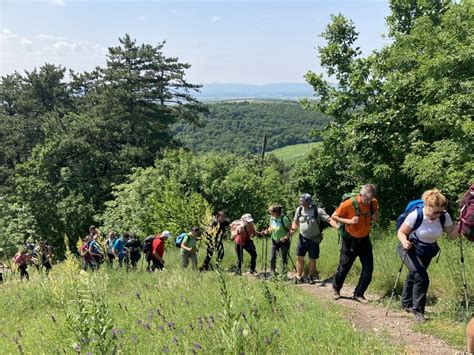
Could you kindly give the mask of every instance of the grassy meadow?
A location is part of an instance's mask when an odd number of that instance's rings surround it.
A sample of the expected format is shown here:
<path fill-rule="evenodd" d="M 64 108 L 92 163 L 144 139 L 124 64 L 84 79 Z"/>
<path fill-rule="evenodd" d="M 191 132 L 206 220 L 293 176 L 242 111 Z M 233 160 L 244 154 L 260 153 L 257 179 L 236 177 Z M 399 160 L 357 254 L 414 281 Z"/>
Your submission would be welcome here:
<path fill-rule="evenodd" d="M 103 267 L 99 272 L 79 272 L 77 261 L 71 259 L 55 267 L 49 277 L 35 273 L 29 283 L 11 279 L 2 286 L 1 300 L 0 353 L 126 353 L 238 353 L 318 353 L 349 354 L 398 353 L 400 349 L 387 346 L 382 340 L 360 333 L 341 317 L 341 310 L 336 307 L 324 307 L 309 295 L 286 282 L 266 282 L 216 271 L 201 273 L 178 269 L 179 256 L 174 248 L 167 255 L 168 269 L 151 274 L 144 272 L 141 264 L 136 271 L 127 272 Z M 227 263 L 234 257 L 228 253 Z"/>
<path fill-rule="evenodd" d="M 202 273 L 179 269 L 180 251 L 170 244 L 165 254 L 166 270 L 150 274 L 145 271 L 145 263 L 141 261 L 137 270 L 128 272 L 105 266 L 98 272 L 82 272 L 75 257 L 55 266 L 49 277 L 31 270 L 31 280 L 21 282 L 16 275 L 11 275 L 1 287 L 0 301 L 3 306 L 0 312 L 0 353 L 149 353 L 153 352 L 176 353 L 331 353 L 346 354 L 399 353 L 404 350 L 387 346 L 384 341 L 358 331 L 342 318 L 344 309 L 335 303 L 328 308 L 290 283 L 276 280 L 266 282 L 257 279 L 235 276 L 231 273 L 213 271 Z M 442 254 L 437 264 L 434 260 L 429 270 L 431 281 L 429 296 L 431 320 L 417 329 L 437 335 L 454 345 L 463 345 L 465 320 L 458 243 L 441 240 Z M 374 231 L 373 236 L 375 264 L 374 276 L 368 292 L 379 295 L 381 305 L 387 304 L 400 262 L 395 254 L 396 236 Z M 338 258 L 338 239 L 335 230 L 326 230 L 318 266 L 322 278 L 331 276 L 336 267 Z M 473 272 L 474 245 L 464 244 L 469 291 L 472 295 Z M 233 267 L 235 260 L 232 244 L 227 242 L 223 270 Z M 348 283 L 356 283 L 361 266 L 356 262 L 348 278 Z M 257 240 L 258 261 L 257 266 L 261 268 L 262 240 Z M 199 254 L 199 264 L 204 257 L 205 251 L 203 247 Z M 292 241 L 293 261 L 296 241 Z M 392 303 L 393 308 L 399 307 L 398 300 Z M 401 282 L 396 293 L 401 294 Z M 244 253 L 245 260 L 249 261 L 248 254 Z"/>
<path fill-rule="evenodd" d="M 274 154 L 276 157 L 285 162 L 293 162 L 304 157 L 308 154 L 311 149 L 321 144 L 321 142 L 310 142 L 312 143 L 307 143 L 291 145 L 276 149 L 268 152 L 270 154 Z"/>

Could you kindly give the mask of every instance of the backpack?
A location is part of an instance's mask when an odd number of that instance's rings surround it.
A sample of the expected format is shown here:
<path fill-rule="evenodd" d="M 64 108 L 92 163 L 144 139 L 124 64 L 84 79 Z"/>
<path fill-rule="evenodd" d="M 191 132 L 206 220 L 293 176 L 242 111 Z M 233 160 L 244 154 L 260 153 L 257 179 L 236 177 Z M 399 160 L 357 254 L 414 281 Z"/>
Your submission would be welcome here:
<path fill-rule="evenodd" d="M 422 199 L 418 199 L 409 202 L 404 211 L 399 216 L 396 221 L 396 229 L 399 230 L 406 218 L 412 211 L 417 210 L 417 218 L 412 230 L 413 231 L 419 228 L 423 221 L 423 211 L 424 203 Z M 444 228 L 445 220 L 446 218 L 444 213 L 439 216 L 442 227 Z"/>
<path fill-rule="evenodd" d="M 314 216 L 316 220 L 321 234 L 322 234 L 323 230 L 327 228 L 328 224 L 322 222 L 319 216 L 318 209 L 318 207 L 317 206 L 313 204 L 312 206 L 314 207 Z M 301 217 L 302 206 L 299 206 L 297 209 L 297 214 L 296 212 L 297 217 L 295 218 L 299 219 L 300 215 Z"/>
<path fill-rule="evenodd" d="M 181 245 L 184 239 L 187 234 L 188 233 L 184 232 L 180 234 L 176 237 L 175 244 L 177 248 L 181 248 Z"/>
<path fill-rule="evenodd" d="M 464 235 L 469 241 L 474 241 L 474 184 L 472 184 L 469 189 L 465 194 L 459 205 L 460 209 L 460 223 L 459 230 L 460 234 Z"/>
<path fill-rule="evenodd" d="M 155 238 L 155 235 L 151 235 L 147 237 L 146 237 L 143 244 L 142 249 L 143 253 L 147 256 L 148 259 L 148 254 L 150 253 L 152 248 L 152 244 Z"/>
<path fill-rule="evenodd" d="M 345 193 L 342 197 L 342 203 L 350 198 L 355 211 L 355 216 L 361 216 L 359 204 L 355 198 L 358 194 L 350 193 Z M 352 238 L 350 234 L 346 232 L 345 225 L 346 224 L 340 223 L 338 228 L 338 232 L 339 236 L 345 239 L 349 239 Z M 372 216 L 373 212 L 373 204 L 371 200 L 370 205 L 370 213 Z"/>
<path fill-rule="evenodd" d="M 414 225 L 411 231 L 414 231 L 420 227 L 423 221 L 423 212 L 424 202 L 420 199 L 409 202 L 403 213 L 398 217 L 396 222 L 397 230 L 399 229 L 409 214 L 415 210 L 417 211 L 417 217 Z M 416 233 L 414 233 L 414 238 L 410 239 L 413 243 L 415 248 L 416 254 L 419 256 L 428 256 L 433 257 L 441 251 L 437 243 L 427 243 L 423 242 L 417 238 Z M 446 217 L 444 213 L 442 213 L 439 218 L 442 228 L 444 228 Z M 439 254 L 438 257 L 439 260 Z"/>

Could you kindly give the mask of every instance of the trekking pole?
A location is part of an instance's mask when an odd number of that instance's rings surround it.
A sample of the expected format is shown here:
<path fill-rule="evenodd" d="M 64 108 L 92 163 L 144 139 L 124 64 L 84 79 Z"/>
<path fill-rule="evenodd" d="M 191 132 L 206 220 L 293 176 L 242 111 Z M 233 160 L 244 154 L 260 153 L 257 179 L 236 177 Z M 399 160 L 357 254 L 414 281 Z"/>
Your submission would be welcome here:
<path fill-rule="evenodd" d="M 405 251 L 405 255 L 400 266 L 391 294 L 391 296 L 386 310 L 385 317 L 388 315 L 389 309 L 395 293 L 396 287 L 398 283 L 403 267 L 405 261 L 407 256 L 407 251 Z"/>
<path fill-rule="evenodd" d="M 266 235 L 264 237 L 264 251 L 265 249 L 264 258 L 264 277 L 266 281 L 267 273 L 267 258 L 268 254 L 267 253 L 268 239 Z"/>
<path fill-rule="evenodd" d="M 463 245 L 462 240 L 462 235 L 459 236 L 460 247 L 461 267 L 461 271 L 463 282 L 464 295 L 465 299 L 466 311 L 467 313 L 469 310 L 469 301 L 467 291 L 467 285 L 465 272 L 464 261 Z"/>

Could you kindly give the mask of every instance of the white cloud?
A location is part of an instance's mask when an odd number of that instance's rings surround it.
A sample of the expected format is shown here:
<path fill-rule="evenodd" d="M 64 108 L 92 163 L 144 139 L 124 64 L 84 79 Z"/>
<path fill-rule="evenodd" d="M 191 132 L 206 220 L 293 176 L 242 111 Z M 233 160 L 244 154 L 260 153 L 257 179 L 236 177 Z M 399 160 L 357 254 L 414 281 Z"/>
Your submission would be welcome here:
<path fill-rule="evenodd" d="M 52 6 L 64 6 L 65 4 L 64 0 L 48 0 L 48 4 Z"/>
<path fill-rule="evenodd" d="M 46 34 L 40 34 L 35 36 L 36 38 L 48 40 L 62 40 L 66 39 L 64 37 L 60 37 Z"/>
<path fill-rule="evenodd" d="M 217 22 L 221 22 L 222 20 L 222 18 L 218 16 L 214 16 L 211 18 L 211 22 L 215 23 Z"/>
<path fill-rule="evenodd" d="M 34 43 L 32 41 L 25 38 L 22 38 L 20 41 L 21 45 L 24 46 L 28 46 Z"/>

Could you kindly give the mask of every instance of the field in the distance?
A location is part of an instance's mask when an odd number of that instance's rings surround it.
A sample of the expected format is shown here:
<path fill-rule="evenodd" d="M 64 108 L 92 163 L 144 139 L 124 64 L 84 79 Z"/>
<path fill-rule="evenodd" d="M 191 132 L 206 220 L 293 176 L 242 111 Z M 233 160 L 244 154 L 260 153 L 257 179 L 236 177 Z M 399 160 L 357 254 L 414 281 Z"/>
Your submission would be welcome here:
<path fill-rule="evenodd" d="M 306 143 L 287 146 L 273 150 L 267 153 L 274 155 L 281 160 L 285 162 L 290 162 L 302 158 L 308 154 L 312 148 L 313 148 L 323 143 L 321 142 L 313 142 L 309 143 Z"/>

